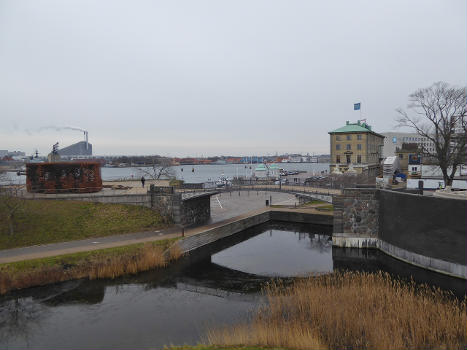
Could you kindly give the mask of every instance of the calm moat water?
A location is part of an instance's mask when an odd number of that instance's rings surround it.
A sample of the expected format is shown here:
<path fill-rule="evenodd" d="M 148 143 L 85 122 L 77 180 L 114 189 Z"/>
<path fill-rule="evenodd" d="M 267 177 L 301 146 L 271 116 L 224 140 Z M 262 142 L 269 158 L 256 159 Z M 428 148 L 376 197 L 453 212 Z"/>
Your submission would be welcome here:
<path fill-rule="evenodd" d="M 382 269 L 403 277 L 412 277 L 421 282 L 429 282 L 454 291 L 458 296 L 465 292 L 464 281 L 448 278 L 404 264 L 374 251 L 336 249 L 332 248 L 329 229 L 317 226 L 271 223 L 253 228 L 201 251 L 189 258 L 184 259 L 166 269 L 152 271 L 113 280 L 71 281 L 49 286 L 33 288 L 9 294 L 0 298 L 0 348 L 15 349 L 19 348 L 50 349 L 54 348 L 83 349 L 161 348 L 165 345 L 197 344 L 209 328 L 236 323 L 247 318 L 263 300 L 260 290 L 263 284 L 276 277 L 288 279 L 295 276 L 327 273 L 337 269 L 377 270 Z"/>

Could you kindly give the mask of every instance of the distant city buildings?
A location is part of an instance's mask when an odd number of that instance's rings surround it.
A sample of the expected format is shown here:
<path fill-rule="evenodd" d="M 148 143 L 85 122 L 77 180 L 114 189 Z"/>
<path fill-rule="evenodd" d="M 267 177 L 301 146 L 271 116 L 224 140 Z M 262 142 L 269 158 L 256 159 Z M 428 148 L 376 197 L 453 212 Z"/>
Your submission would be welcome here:
<path fill-rule="evenodd" d="M 351 170 L 358 174 L 363 174 L 371 177 L 377 176 L 380 170 L 380 163 L 382 159 L 382 153 L 384 141 L 384 136 L 371 130 L 371 126 L 364 122 L 351 123 L 347 121 L 345 126 L 329 132 L 330 136 L 331 159 L 330 170 L 331 173 L 343 173 Z"/>
<path fill-rule="evenodd" d="M 25 152 L 17 151 L 0 150 L 0 160 L 8 161 L 11 160 L 18 161 L 23 160 L 25 156 Z"/>

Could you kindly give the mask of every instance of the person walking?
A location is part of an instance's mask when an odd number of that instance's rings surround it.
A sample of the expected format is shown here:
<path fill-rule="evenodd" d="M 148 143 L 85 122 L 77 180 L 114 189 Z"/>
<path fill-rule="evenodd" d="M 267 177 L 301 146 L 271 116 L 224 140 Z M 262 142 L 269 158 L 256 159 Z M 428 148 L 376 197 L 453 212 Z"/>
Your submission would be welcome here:
<path fill-rule="evenodd" d="M 141 178 L 142 187 L 144 188 L 145 184 L 145 179 L 143 175 Z"/>

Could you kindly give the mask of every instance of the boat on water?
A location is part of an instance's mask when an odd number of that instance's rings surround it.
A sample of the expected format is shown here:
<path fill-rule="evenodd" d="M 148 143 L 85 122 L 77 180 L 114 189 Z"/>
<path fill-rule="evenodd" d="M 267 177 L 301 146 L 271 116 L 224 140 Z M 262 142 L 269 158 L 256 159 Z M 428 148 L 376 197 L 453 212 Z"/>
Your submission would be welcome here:
<path fill-rule="evenodd" d="M 215 183 L 216 183 L 216 187 L 220 188 L 227 187 L 231 186 L 232 184 L 231 180 L 224 176 L 226 175 L 222 174 Z"/>

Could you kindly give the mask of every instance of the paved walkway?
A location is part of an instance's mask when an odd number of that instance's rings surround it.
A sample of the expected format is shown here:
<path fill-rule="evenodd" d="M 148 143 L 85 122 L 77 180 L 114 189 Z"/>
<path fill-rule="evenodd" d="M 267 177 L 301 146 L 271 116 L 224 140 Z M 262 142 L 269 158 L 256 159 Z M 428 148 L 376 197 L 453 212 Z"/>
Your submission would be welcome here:
<path fill-rule="evenodd" d="M 80 252 L 91 251 L 108 248 L 123 246 L 140 243 L 150 242 L 183 236 L 181 227 L 172 227 L 164 230 L 150 231 L 118 235 L 80 240 L 17 248 L 5 250 L 0 250 L 0 263 L 14 262 L 33 259 L 49 257 Z M 311 213 L 318 213 L 324 215 L 333 215 L 327 213 L 319 212 L 312 208 L 282 208 L 278 209 L 274 208 L 266 207 L 211 224 L 185 229 L 184 236 L 191 236 L 247 217 L 256 215 L 267 211 L 274 210 L 289 211 Z"/>
<path fill-rule="evenodd" d="M 155 184 L 157 186 L 168 186 L 168 180 L 146 180 L 144 188 L 139 180 L 128 181 L 103 181 L 104 188 L 101 191 L 97 192 L 83 194 L 71 193 L 52 194 L 36 193 L 30 193 L 26 191 L 25 185 L 20 185 L 19 187 L 22 194 L 25 198 L 58 198 L 63 197 L 67 198 L 74 197 L 82 197 L 84 194 L 86 197 L 137 194 L 146 194 L 151 184 Z M 294 185 L 282 185 L 281 187 L 282 191 L 296 192 L 307 192 L 329 194 L 341 194 L 341 189 L 331 189 L 319 187 L 315 187 Z M 253 185 L 245 185 L 241 186 L 241 191 L 261 191 L 265 189 L 269 191 L 275 191 L 279 192 L 279 185 Z M 238 191 L 238 187 L 232 186 L 227 189 L 227 192 L 231 191 L 232 192 Z M 184 192 L 201 191 L 199 190 L 181 189 L 176 191 Z"/>

